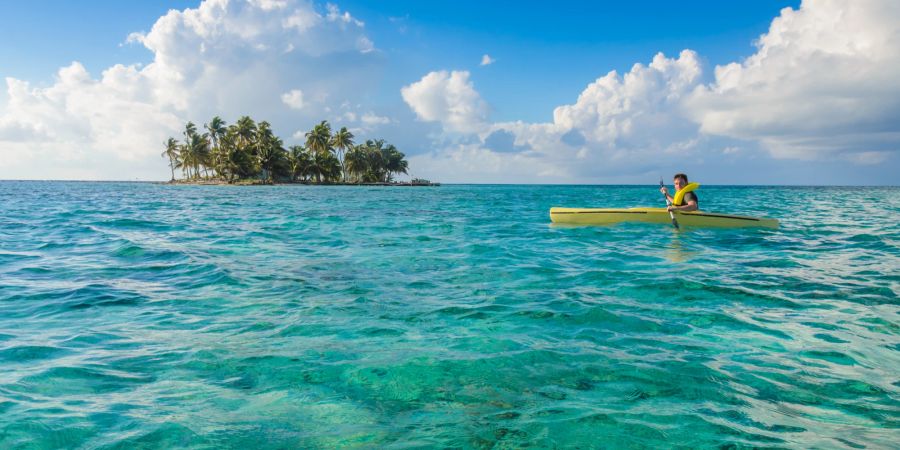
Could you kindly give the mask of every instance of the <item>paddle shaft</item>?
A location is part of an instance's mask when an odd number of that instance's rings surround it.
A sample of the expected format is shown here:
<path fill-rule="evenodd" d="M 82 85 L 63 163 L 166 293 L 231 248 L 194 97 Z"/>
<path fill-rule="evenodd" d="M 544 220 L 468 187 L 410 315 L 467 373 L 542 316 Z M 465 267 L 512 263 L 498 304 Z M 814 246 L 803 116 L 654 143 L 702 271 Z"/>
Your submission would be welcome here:
<path fill-rule="evenodd" d="M 674 228 L 679 229 L 679 225 L 673 211 L 669 211 L 669 214 Z M 667 205 L 668 206 L 672 205 L 668 197 L 664 192 L 663 194 L 664 198 Z M 662 180 L 660 180 L 660 187 L 664 187 L 664 184 Z"/>

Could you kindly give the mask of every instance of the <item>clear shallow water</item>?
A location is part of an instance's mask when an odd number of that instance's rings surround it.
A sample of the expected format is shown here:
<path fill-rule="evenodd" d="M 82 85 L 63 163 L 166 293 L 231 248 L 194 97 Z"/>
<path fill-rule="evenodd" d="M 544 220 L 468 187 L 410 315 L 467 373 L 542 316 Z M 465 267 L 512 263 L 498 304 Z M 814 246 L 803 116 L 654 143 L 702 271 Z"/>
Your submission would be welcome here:
<path fill-rule="evenodd" d="M 281 448 L 304 447 L 412 448 L 615 448 L 728 446 L 890 448 L 900 435 L 900 188 L 701 188 L 703 210 L 776 217 L 783 221 L 780 230 L 674 230 L 658 225 L 570 228 L 549 227 L 549 206 L 657 206 L 661 201 L 655 187 L 465 186 L 414 188 L 174 186 L 116 183 L 0 182 L 0 448 Z"/>

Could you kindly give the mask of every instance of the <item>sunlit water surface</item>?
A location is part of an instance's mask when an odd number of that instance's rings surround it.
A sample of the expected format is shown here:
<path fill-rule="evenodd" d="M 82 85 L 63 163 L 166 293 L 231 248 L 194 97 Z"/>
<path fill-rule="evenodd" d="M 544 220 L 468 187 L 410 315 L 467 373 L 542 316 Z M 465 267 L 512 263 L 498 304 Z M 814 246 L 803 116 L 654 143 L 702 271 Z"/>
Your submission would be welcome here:
<path fill-rule="evenodd" d="M 549 226 L 550 206 L 660 206 L 662 198 L 653 186 L 447 186 L 424 188 L 278 186 L 274 187 L 182 186 L 118 183 L 0 182 L 0 448 L 198 448 L 619 448 L 712 447 L 721 446 L 891 448 L 900 438 L 900 188 L 703 187 L 699 192 L 704 210 L 779 218 L 783 226 L 776 230 L 682 230 L 649 224 L 571 228 Z"/>

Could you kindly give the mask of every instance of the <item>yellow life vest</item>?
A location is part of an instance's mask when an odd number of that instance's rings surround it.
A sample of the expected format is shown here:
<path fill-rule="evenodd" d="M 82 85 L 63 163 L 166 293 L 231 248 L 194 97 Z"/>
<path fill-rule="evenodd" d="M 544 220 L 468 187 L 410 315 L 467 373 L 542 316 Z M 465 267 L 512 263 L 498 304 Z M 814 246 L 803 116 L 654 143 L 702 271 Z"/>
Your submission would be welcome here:
<path fill-rule="evenodd" d="M 677 191 L 673 197 L 673 204 L 676 206 L 682 206 L 684 195 L 689 192 L 691 192 L 700 187 L 700 183 L 690 183 L 683 188 Z"/>

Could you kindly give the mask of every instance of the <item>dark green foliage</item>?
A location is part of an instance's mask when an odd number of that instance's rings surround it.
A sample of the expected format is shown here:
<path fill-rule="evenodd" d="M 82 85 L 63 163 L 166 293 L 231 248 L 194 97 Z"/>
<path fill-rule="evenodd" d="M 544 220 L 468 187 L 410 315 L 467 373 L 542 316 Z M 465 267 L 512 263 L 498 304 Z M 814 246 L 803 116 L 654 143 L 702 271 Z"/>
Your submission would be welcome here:
<path fill-rule="evenodd" d="M 175 169 L 181 169 L 186 180 L 215 179 L 231 182 L 249 179 L 268 181 L 332 183 L 336 182 L 377 183 L 392 181 L 395 174 L 407 173 L 408 164 L 403 153 L 383 140 L 367 140 L 365 144 L 354 145 L 354 136 L 345 126 L 332 134 L 331 124 L 324 120 L 305 134 L 305 145 L 297 145 L 285 148 L 283 140 L 275 135 L 267 121 L 256 122 L 244 115 L 234 124 L 229 126 L 218 115 L 202 127 L 208 132 L 200 134 L 196 125 L 190 121 L 185 125 L 184 142 L 169 138 L 164 144 L 166 148 L 161 156 L 169 158 L 173 181 Z"/>
<path fill-rule="evenodd" d="M 403 173 L 407 174 L 408 164 L 403 153 L 390 144 L 386 144 L 384 140 L 368 140 L 363 144 L 355 146 L 346 154 L 346 167 L 352 179 L 358 182 L 391 182 L 395 174 Z"/>

